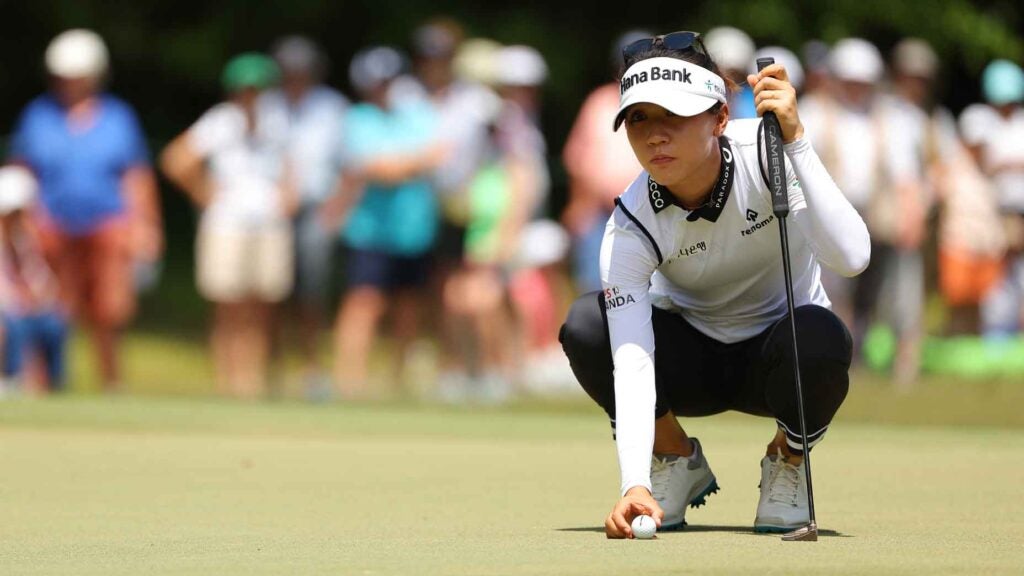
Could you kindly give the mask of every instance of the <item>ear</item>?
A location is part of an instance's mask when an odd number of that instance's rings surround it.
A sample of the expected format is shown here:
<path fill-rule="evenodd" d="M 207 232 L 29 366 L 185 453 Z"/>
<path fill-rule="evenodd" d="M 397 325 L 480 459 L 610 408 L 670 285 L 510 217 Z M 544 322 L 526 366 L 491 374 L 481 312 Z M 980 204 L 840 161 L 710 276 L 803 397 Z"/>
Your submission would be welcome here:
<path fill-rule="evenodd" d="M 729 119 L 729 108 L 727 103 L 724 103 L 716 115 L 715 122 L 714 136 L 719 137 L 723 134 L 727 126 Z"/>

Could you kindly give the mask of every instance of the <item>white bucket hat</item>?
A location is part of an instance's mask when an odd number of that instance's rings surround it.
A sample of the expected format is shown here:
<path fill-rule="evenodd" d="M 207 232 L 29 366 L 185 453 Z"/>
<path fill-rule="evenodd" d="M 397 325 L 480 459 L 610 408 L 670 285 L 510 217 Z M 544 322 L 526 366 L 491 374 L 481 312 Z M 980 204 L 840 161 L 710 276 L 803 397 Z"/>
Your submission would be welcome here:
<path fill-rule="evenodd" d="M 101 37 L 93 31 L 84 29 L 72 29 L 61 33 L 52 40 L 45 51 L 45 62 L 48 72 L 56 77 L 67 78 L 98 77 L 106 73 L 109 62 L 109 57 L 107 48 Z"/>
<path fill-rule="evenodd" d="M 872 43 L 860 38 L 846 38 L 837 42 L 830 52 L 829 65 L 832 73 L 835 78 L 846 81 L 873 84 L 880 80 L 884 72 L 884 63 L 878 49 Z"/>
<path fill-rule="evenodd" d="M 725 83 L 721 77 L 706 69 L 697 65 L 680 59 L 667 57 L 657 57 L 638 61 L 628 68 L 620 81 L 620 106 L 613 125 L 613 130 L 617 130 L 624 120 L 626 109 L 633 104 L 645 102 L 656 104 L 680 116 L 694 116 L 707 110 L 719 102 L 723 103 L 727 102 Z"/>
<path fill-rule="evenodd" d="M 893 68 L 897 71 L 910 76 L 925 78 L 934 78 L 939 66 L 939 60 L 933 49 L 925 40 L 918 38 L 904 38 L 894 47 L 892 55 Z"/>
<path fill-rule="evenodd" d="M 703 36 L 703 42 L 707 51 L 719 67 L 724 70 L 746 70 L 753 57 L 756 47 L 753 41 L 747 33 L 737 28 L 728 26 L 720 26 L 707 31 Z"/>
<path fill-rule="evenodd" d="M 786 70 L 791 84 L 797 92 L 802 89 L 804 80 L 804 70 L 799 58 L 791 51 L 785 47 L 777 46 L 767 46 L 759 49 L 755 52 L 747 71 L 750 74 L 757 74 L 756 60 L 766 57 L 770 57 L 774 58 L 775 62 L 782 65 Z"/>
<path fill-rule="evenodd" d="M 523 86 L 534 87 L 542 85 L 548 77 L 548 67 L 542 55 L 532 47 L 524 45 L 514 45 L 501 48 L 496 55 L 496 82 L 508 86 Z"/>

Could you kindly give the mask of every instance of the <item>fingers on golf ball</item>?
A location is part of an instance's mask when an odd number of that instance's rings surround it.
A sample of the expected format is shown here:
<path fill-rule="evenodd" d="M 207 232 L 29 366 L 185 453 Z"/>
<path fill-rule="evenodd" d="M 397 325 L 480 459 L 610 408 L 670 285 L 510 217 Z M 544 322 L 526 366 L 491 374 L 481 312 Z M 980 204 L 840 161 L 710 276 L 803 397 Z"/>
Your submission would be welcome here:
<path fill-rule="evenodd" d="M 639 515 L 632 521 L 631 526 L 634 537 L 638 539 L 649 539 L 654 537 L 657 528 L 654 519 L 648 515 Z"/>

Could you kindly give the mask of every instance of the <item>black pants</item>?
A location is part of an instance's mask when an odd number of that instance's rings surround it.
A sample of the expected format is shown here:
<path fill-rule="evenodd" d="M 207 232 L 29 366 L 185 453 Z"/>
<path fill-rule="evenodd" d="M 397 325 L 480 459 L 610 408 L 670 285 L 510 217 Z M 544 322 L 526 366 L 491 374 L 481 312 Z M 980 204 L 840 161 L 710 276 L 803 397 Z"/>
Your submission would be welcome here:
<path fill-rule="evenodd" d="M 793 365 L 791 325 L 787 316 L 753 338 L 732 344 L 722 343 L 699 332 L 679 315 L 653 308 L 653 323 L 655 342 L 656 418 L 671 412 L 678 416 L 706 416 L 732 410 L 759 416 L 773 417 L 785 432 L 790 449 L 802 452 Z M 837 316 L 825 308 L 808 304 L 795 310 L 808 443 L 812 448 L 822 437 L 848 391 L 852 344 L 849 332 Z M 615 409 L 613 366 L 603 297 L 599 291 L 582 295 L 575 301 L 560 332 L 560 340 L 576 377 L 589 396 L 605 410 L 614 423 Z"/>

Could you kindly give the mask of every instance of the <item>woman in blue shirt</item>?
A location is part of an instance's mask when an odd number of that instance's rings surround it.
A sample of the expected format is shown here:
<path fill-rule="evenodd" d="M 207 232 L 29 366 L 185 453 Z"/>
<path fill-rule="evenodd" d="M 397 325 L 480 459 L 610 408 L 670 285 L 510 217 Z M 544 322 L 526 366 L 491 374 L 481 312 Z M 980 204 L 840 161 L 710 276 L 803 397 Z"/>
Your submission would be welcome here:
<path fill-rule="evenodd" d="M 162 235 L 156 186 L 143 133 L 132 107 L 120 99 L 101 90 L 108 66 L 108 52 L 101 38 L 91 31 L 76 29 L 59 34 L 49 45 L 44 59 L 53 84 L 51 91 L 32 100 L 22 112 L 14 135 L 11 161 L 31 168 L 39 182 L 45 247 L 59 278 L 62 299 L 76 317 L 89 321 L 98 351 L 101 380 L 106 391 L 116 390 L 120 382 L 117 347 L 118 332 L 129 321 L 135 310 L 135 288 L 132 274 L 135 262 L 155 262 L 162 249 Z"/>

